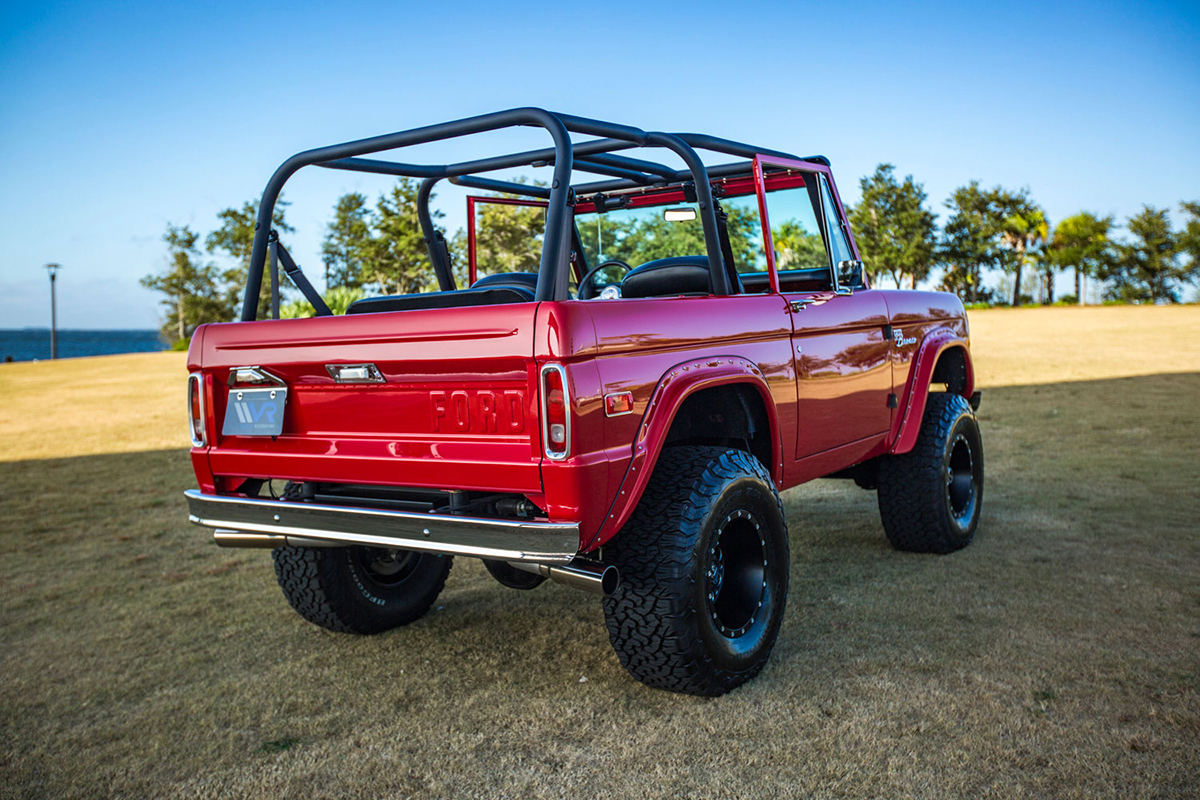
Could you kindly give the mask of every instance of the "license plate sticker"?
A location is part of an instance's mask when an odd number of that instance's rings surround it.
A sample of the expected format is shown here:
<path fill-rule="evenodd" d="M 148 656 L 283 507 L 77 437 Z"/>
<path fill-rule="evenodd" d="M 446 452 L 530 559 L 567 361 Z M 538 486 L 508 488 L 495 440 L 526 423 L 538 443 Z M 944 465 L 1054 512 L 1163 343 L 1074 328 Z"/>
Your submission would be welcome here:
<path fill-rule="evenodd" d="M 278 436 L 282 431 L 287 389 L 283 387 L 242 389 L 230 389 L 221 435 L 256 436 Z"/>

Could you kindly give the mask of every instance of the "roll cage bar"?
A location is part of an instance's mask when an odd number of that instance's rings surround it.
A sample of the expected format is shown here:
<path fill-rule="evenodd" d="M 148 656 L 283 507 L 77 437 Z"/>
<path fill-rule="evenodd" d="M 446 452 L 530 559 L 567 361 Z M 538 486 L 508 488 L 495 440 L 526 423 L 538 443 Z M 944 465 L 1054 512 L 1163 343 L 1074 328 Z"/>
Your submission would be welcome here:
<path fill-rule="evenodd" d="M 284 184 L 300 168 L 310 166 L 423 179 L 418 196 L 418 218 L 441 291 L 456 289 L 446 244 L 433 223 L 428 204 L 435 184 L 444 179 L 465 187 L 536 197 L 547 201 L 547 216 L 535 298 L 539 301 L 567 299 L 571 240 L 569 207 L 581 196 L 690 182 L 695 188 L 715 295 L 733 293 L 720 244 L 719 225 L 710 179 L 751 173 L 750 160 L 706 167 L 697 153 L 697 149 L 750 159 L 758 155 L 828 164 L 822 155 L 801 159 L 784 152 L 702 134 L 650 132 L 638 128 L 529 107 L 512 109 L 309 150 L 294 155 L 276 169 L 264 189 L 258 214 L 241 319 L 249 322 L 256 318 L 263 273 L 269 249 L 273 257 L 280 248 L 270 229 L 274 208 Z M 442 165 L 404 163 L 363 158 L 374 153 L 500 129 L 525 126 L 545 128 L 553 142 L 553 147 Z M 475 174 L 524 166 L 531 167 L 554 166 L 549 188 L 495 180 Z M 681 171 L 656 162 L 615 154 L 633 148 L 666 148 L 679 156 L 687 167 Z M 604 176 L 605 180 L 572 185 L 571 178 L 574 171 Z M 571 133 L 599 137 L 579 142 L 571 140 Z"/>

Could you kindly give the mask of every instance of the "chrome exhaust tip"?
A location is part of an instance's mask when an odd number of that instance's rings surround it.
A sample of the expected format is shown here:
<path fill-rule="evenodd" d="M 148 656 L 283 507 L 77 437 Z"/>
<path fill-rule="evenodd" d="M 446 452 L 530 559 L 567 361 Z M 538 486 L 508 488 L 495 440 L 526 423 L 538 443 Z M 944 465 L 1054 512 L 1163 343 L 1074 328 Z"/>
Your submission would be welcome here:
<path fill-rule="evenodd" d="M 602 596 L 611 596 L 617 589 L 620 583 L 619 572 L 615 566 L 602 564 L 582 559 L 577 559 L 565 565 L 554 565 L 524 562 L 507 562 L 513 568 L 542 576 L 558 583 Z"/>

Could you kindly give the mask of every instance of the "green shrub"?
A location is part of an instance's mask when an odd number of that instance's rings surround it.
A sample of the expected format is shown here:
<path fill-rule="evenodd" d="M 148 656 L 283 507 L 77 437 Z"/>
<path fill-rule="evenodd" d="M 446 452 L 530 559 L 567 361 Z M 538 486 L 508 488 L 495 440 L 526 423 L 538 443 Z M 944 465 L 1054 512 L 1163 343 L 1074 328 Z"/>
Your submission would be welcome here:
<path fill-rule="evenodd" d="M 364 289 L 339 286 L 327 290 L 322 296 L 326 304 L 335 315 L 345 314 L 349 306 L 354 302 L 365 297 Z M 305 299 L 299 298 L 282 305 L 280 309 L 280 318 L 285 319 L 306 318 L 315 316 L 315 312 L 310 303 Z"/>

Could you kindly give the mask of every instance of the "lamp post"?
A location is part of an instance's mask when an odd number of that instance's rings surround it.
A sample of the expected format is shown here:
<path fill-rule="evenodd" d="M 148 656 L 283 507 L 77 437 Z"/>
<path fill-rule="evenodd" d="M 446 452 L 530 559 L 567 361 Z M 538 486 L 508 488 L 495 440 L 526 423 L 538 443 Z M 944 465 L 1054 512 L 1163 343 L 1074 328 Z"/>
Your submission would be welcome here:
<path fill-rule="evenodd" d="M 50 279 L 51 289 L 51 313 L 52 317 L 51 332 L 51 360 L 57 359 L 56 317 L 56 274 L 62 265 L 55 263 L 49 263 L 44 266 L 48 271 Z"/>

